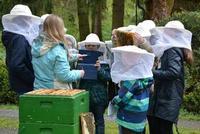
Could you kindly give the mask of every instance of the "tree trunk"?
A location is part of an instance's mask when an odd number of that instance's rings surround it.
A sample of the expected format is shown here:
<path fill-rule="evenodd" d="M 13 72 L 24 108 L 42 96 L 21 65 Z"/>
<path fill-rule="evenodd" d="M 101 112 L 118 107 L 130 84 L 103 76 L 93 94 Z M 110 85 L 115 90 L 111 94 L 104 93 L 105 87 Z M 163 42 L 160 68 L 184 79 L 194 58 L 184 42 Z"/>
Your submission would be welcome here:
<path fill-rule="evenodd" d="M 125 0 L 113 0 L 113 5 L 112 14 L 113 12 L 112 19 L 112 29 L 113 29 L 123 26 L 124 22 L 123 23 L 124 17 L 124 10 Z"/>
<path fill-rule="evenodd" d="M 174 4 L 174 0 L 147 0 L 145 4 L 146 4 L 146 19 L 150 19 L 156 21 L 160 20 L 171 15 L 173 6 Z"/>
<path fill-rule="evenodd" d="M 89 20 L 88 16 L 89 17 L 88 15 L 89 11 L 88 4 L 86 0 L 77 0 L 77 8 L 78 12 L 79 26 L 80 40 L 84 40 L 89 33 L 90 33 L 89 24 Z"/>
<path fill-rule="evenodd" d="M 104 1 L 100 0 L 102 1 L 99 1 L 94 5 L 92 15 L 92 32 L 96 34 L 97 34 L 101 41 L 102 39 L 102 29 L 101 31 L 102 25 L 102 2 Z"/>

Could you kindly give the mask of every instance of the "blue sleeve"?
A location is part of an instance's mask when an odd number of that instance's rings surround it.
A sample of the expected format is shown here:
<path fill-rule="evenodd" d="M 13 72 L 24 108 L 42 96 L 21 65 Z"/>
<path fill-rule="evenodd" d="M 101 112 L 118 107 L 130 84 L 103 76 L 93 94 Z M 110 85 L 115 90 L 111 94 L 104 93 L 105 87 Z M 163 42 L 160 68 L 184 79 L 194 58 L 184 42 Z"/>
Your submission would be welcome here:
<path fill-rule="evenodd" d="M 151 86 L 153 82 L 153 78 L 143 78 L 145 79 L 141 79 L 129 81 L 122 82 L 121 87 L 118 92 L 118 95 L 113 99 L 112 103 L 118 107 L 122 108 L 127 105 L 132 98 L 133 95 L 139 95 L 137 94 L 142 92 L 141 91 L 145 89 L 149 89 Z"/>
<path fill-rule="evenodd" d="M 81 78 L 81 75 L 80 70 L 70 70 L 70 67 L 67 56 L 66 51 L 60 47 L 60 50 L 57 51 L 57 54 L 55 64 L 55 70 L 54 70 L 56 78 L 61 81 L 66 82 L 74 82 Z"/>
<path fill-rule="evenodd" d="M 16 73 L 19 78 L 20 79 L 26 83 L 28 84 L 32 84 L 34 79 L 34 74 L 32 68 L 29 67 L 28 69 L 27 64 L 32 65 L 31 62 L 31 58 L 30 60 L 31 54 L 31 47 L 25 39 L 24 37 L 20 37 L 15 39 L 12 47 L 11 54 L 10 62 L 8 66 L 10 67 L 10 71 L 13 71 L 11 72 Z"/>

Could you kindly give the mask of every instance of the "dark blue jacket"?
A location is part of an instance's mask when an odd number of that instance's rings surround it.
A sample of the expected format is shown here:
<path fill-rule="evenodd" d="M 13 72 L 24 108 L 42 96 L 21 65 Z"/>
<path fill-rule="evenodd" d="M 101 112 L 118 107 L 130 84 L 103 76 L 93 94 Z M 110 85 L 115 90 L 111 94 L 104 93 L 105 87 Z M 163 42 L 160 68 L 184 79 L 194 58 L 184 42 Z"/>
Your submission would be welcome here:
<path fill-rule="evenodd" d="M 107 85 L 108 87 L 107 82 L 111 80 L 110 72 L 110 68 L 109 68 L 108 64 L 104 64 L 106 65 L 101 65 L 101 67 L 99 71 L 97 71 L 97 80 L 81 79 L 79 87 L 80 89 L 84 89 L 88 91 L 89 91 L 90 102 L 90 106 L 99 105 L 103 106 L 107 106 L 108 104 L 108 100 Z"/>
<path fill-rule="evenodd" d="M 11 88 L 12 89 L 17 92 L 17 93 L 22 94 L 26 92 L 31 91 L 33 88 L 34 75 L 32 66 L 31 61 L 31 47 L 25 37 L 22 35 L 17 34 L 5 31 L 3 31 L 2 36 L 2 42 L 6 49 L 6 63 L 8 70 L 9 76 L 9 80 Z"/>
<path fill-rule="evenodd" d="M 155 79 L 154 92 L 151 96 L 151 99 L 149 109 L 149 115 L 157 117 L 166 120 L 176 123 L 178 119 L 179 111 L 183 100 L 184 86 L 184 56 L 183 52 L 181 48 L 171 48 L 167 50 L 166 50 L 161 58 L 161 68 L 157 69 L 158 70 L 153 71 L 154 79 Z"/>

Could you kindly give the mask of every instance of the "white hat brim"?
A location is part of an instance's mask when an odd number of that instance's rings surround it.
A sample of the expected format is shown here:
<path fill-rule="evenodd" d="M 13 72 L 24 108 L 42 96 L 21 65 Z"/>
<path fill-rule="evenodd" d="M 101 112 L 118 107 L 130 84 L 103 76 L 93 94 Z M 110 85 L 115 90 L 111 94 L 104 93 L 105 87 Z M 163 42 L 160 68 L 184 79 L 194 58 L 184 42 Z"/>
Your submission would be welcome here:
<path fill-rule="evenodd" d="M 191 33 L 189 30 L 185 29 L 176 28 L 166 27 L 156 27 L 152 29 L 170 29 L 184 32 L 188 32 Z"/>
<path fill-rule="evenodd" d="M 89 44 L 100 45 L 104 45 L 106 43 L 99 41 L 101 42 L 97 42 L 93 41 L 95 42 L 89 41 L 84 41 L 77 43 L 80 45 L 85 44 Z"/>
<path fill-rule="evenodd" d="M 35 21 L 38 21 L 40 23 L 41 22 L 41 18 L 37 16 L 33 15 L 19 15 L 5 14 L 7 15 L 3 15 L 2 18 L 2 19 L 6 18 L 4 19 L 12 19 L 18 16 L 23 16 L 21 17 L 25 16 L 23 17 L 29 17 Z"/>

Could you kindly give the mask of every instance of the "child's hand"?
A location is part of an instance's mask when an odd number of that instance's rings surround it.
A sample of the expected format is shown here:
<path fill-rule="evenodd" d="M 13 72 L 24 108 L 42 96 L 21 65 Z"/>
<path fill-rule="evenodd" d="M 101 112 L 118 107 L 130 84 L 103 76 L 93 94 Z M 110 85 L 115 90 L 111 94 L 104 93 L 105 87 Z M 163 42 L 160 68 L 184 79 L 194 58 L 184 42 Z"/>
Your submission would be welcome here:
<path fill-rule="evenodd" d="M 79 60 L 83 60 L 83 58 L 87 56 L 86 54 L 78 54 L 78 58 Z"/>
<path fill-rule="evenodd" d="M 100 67 L 100 62 L 101 61 L 97 60 L 95 66 L 97 69 L 98 70 L 99 70 L 101 66 Z"/>

